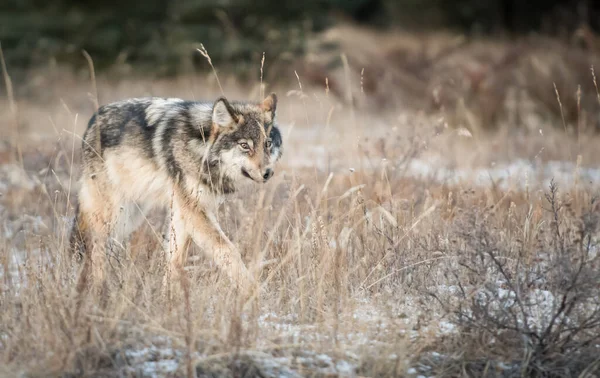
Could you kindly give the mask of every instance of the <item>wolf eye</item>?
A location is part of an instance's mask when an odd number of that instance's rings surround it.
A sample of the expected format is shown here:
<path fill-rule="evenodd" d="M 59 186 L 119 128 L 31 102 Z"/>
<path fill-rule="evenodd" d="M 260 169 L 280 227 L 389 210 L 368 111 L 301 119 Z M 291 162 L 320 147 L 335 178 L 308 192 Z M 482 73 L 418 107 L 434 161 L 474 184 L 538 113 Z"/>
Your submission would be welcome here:
<path fill-rule="evenodd" d="M 272 142 L 270 139 L 266 141 L 265 144 L 266 148 L 269 149 L 272 147 Z"/>
<path fill-rule="evenodd" d="M 244 150 L 250 150 L 250 147 L 248 143 L 243 142 L 238 145 Z"/>

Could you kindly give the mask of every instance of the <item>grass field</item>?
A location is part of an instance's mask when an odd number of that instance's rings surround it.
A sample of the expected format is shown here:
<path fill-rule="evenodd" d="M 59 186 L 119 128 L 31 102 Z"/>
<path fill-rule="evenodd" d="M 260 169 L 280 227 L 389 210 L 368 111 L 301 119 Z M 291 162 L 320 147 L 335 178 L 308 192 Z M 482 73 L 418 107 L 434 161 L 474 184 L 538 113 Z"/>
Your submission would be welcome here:
<path fill-rule="evenodd" d="M 597 377 L 600 373 L 600 275 L 599 141 L 593 126 L 600 110 L 595 91 L 587 93 L 585 113 L 565 114 L 567 96 L 552 81 L 539 84 L 556 103 L 548 104 L 559 117 L 542 117 L 528 106 L 518 111 L 521 127 L 515 127 L 510 98 L 501 100 L 507 110 L 491 131 L 477 112 L 487 110 L 477 101 L 461 101 L 433 109 L 396 98 L 393 106 L 378 107 L 382 86 L 372 93 L 363 88 L 368 78 L 351 62 L 341 68 L 342 82 L 356 89 L 341 92 L 308 80 L 302 70 L 283 83 L 267 87 L 280 95 L 278 118 L 284 138 L 284 156 L 269 184 L 246 188 L 227 198 L 219 213 L 222 227 L 240 249 L 262 287 L 253 297 L 240 297 L 230 289 L 228 279 L 193 247 L 184 277 L 169 295 L 163 293 L 164 258 L 159 241 L 165 215 L 157 210 L 133 236 L 130 246 L 113 259 L 111 288 L 103 298 L 78 289 L 80 267 L 66 251 L 79 170 L 81 136 L 97 100 L 102 104 L 121 98 L 154 95 L 213 100 L 221 93 L 212 73 L 157 80 L 117 79 L 101 74 L 93 84 L 87 74 L 75 75 L 55 67 L 31 73 L 24 89 L 0 99 L 0 280 L 0 376 L 194 376 L 203 377 L 464 376 L 510 377 L 515 376 Z M 260 100 L 261 85 L 240 85 L 222 73 L 223 92 L 232 99 Z M 589 65 L 585 83 L 573 83 L 594 89 Z"/>

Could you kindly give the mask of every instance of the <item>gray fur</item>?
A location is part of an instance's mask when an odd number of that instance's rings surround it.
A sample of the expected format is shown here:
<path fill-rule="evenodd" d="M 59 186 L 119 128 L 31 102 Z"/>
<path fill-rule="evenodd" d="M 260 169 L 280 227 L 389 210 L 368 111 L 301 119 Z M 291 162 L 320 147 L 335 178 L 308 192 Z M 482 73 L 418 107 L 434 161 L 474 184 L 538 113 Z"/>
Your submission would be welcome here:
<path fill-rule="evenodd" d="M 223 151 L 236 147 L 238 138 L 251 138 L 257 144 L 260 138 L 260 115 L 254 104 L 235 102 L 230 103 L 234 115 L 243 115 L 245 122 L 236 131 L 218 138 L 210 148 L 206 159 L 203 150 L 211 139 L 212 127 L 212 104 L 208 103 L 186 101 L 178 99 L 150 98 L 138 98 L 117 102 L 102 106 L 91 119 L 83 139 L 84 165 L 97 166 L 101 165 L 105 155 L 125 145 L 136 148 L 141 154 L 154 161 L 158 166 L 167 170 L 172 178 L 183 179 L 185 174 L 198 174 L 200 180 L 218 194 L 227 194 L 235 191 L 234 182 L 220 171 L 219 156 Z M 262 125 L 268 132 L 273 144 L 269 151 L 265 151 L 273 162 L 279 160 L 283 151 L 281 134 L 278 127 L 273 122 Z M 174 151 L 177 146 L 187 146 L 180 154 L 197 164 L 197 169 L 184 170 L 183 163 L 176 158 Z M 100 144 L 96 143 L 98 132 L 100 136 Z M 154 111 L 148 114 L 149 109 Z M 205 159 L 205 164 L 200 164 Z"/>
<path fill-rule="evenodd" d="M 219 227 L 215 213 L 214 197 L 234 192 L 239 181 L 250 179 L 257 182 L 266 182 L 273 174 L 273 165 L 280 159 L 282 152 L 282 137 L 275 121 L 277 97 L 272 93 L 261 103 L 230 102 L 222 97 L 211 103 L 186 101 L 181 99 L 147 98 L 130 99 L 102 106 L 91 118 L 83 138 L 83 166 L 76 217 L 71 235 L 71 248 L 82 256 L 91 251 L 91 259 L 95 278 L 103 277 L 105 249 L 111 239 L 124 239 L 137 227 L 147 211 L 154 207 L 170 207 L 172 212 L 167 249 L 171 268 L 181 269 L 187 244 L 191 239 L 204 249 L 237 283 L 248 282 L 250 276 L 238 252 Z"/>

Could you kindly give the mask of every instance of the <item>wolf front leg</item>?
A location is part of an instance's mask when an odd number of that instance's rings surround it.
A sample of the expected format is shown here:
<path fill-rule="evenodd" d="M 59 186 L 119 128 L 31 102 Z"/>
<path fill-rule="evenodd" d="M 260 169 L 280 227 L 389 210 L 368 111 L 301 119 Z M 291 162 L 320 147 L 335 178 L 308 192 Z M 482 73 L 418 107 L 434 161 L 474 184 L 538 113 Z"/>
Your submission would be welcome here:
<path fill-rule="evenodd" d="M 243 262 L 240 254 L 231 241 L 229 240 L 220 227 L 213 213 L 205 208 L 196 205 L 190 206 L 188 202 L 188 206 L 183 206 L 179 208 L 180 214 L 187 233 L 191 238 L 219 267 L 227 273 L 238 289 L 247 290 L 253 286 L 254 280 Z"/>

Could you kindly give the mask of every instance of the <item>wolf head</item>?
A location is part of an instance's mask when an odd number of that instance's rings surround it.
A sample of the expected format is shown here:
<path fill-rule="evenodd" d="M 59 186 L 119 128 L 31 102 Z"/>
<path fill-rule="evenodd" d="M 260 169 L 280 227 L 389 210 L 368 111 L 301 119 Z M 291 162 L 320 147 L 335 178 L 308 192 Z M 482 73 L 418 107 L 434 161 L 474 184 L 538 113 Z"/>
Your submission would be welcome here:
<path fill-rule="evenodd" d="M 266 182 L 274 175 L 274 165 L 282 155 L 282 140 L 280 132 L 275 123 L 277 97 L 273 92 L 259 104 L 229 102 L 225 97 L 218 98 L 213 105 L 212 114 L 212 126 L 211 135 L 215 136 L 211 151 L 211 160 L 218 160 L 221 174 L 233 182 L 250 179 L 256 182 Z"/>

